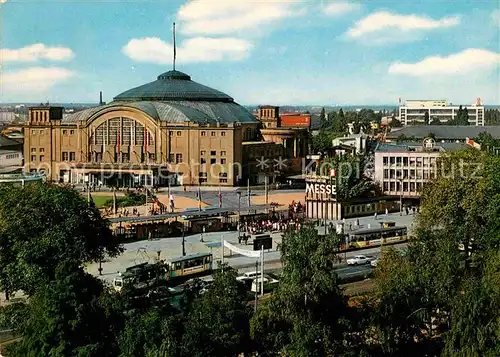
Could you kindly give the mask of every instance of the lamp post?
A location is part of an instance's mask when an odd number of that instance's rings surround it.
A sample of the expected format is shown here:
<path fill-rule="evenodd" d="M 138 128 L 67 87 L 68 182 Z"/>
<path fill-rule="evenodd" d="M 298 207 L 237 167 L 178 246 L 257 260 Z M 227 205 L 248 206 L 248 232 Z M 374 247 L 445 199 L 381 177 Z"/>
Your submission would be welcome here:
<path fill-rule="evenodd" d="M 403 214 L 403 207 L 402 203 L 403 195 L 403 179 L 401 174 L 399 181 L 400 183 L 400 215 L 401 217 Z"/>
<path fill-rule="evenodd" d="M 237 191 L 238 201 L 238 222 L 237 226 L 238 230 L 238 241 L 240 241 L 240 223 L 241 225 L 240 218 L 240 214 L 241 196 L 241 192 L 239 191 Z"/>
<path fill-rule="evenodd" d="M 183 222 L 182 227 L 182 256 L 186 256 L 185 243 L 185 227 Z"/>

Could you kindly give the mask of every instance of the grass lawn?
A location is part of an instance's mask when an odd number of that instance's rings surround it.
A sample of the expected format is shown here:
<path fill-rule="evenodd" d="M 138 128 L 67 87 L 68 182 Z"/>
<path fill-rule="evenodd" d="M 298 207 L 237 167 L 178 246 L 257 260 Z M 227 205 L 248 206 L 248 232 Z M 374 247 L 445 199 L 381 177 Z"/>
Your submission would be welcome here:
<path fill-rule="evenodd" d="M 113 198 L 111 197 L 113 196 L 92 196 L 92 200 L 93 200 L 97 208 L 101 208 L 103 206 L 105 202 Z"/>

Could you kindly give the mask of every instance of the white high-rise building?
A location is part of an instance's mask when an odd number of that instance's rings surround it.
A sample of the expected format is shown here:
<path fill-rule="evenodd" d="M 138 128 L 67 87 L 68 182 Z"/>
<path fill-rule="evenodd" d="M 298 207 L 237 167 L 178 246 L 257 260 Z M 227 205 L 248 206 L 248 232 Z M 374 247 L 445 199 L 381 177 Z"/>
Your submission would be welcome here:
<path fill-rule="evenodd" d="M 399 111 L 400 122 L 405 125 L 408 125 L 415 121 L 424 124 L 426 112 L 429 114 L 429 123 L 436 119 L 443 123 L 448 122 L 456 117 L 460 106 L 456 105 L 453 105 L 446 100 L 407 100 L 404 106 L 400 104 Z M 462 105 L 462 108 L 468 110 L 469 121 L 470 125 L 480 126 L 484 126 L 484 107 L 481 102 L 479 97 L 474 105 Z"/>

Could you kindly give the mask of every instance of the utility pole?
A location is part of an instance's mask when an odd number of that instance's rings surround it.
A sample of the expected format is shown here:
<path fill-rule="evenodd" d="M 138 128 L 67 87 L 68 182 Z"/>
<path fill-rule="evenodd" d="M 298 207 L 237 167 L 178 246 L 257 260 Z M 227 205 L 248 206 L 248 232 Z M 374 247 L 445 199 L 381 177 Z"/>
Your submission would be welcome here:
<path fill-rule="evenodd" d="M 268 203 L 269 205 L 268 199 L 268 195 L 269 197 L 268 192 L 269 188 L 267 187 L 269 186 L 268 183 L 268 178 L 266 174 L 265 179 L 265 199 L 266 209 L 266 213 L 270 212 L 269 211 L 267 207 Z"/>
<path fill-rule="evenodd" d="M 264 294 L 264 246 L 262 243 L 261 248 L 261 296 L 265 295 Z"/>
<path fill-rule="evenodd" d="M 148 216 L 148 190 L 146 184 L 145 187 L 145 216 Z"/>
<path fill-rule="evenodd" d="M 251 206 L 251 198 L 250 193 L 251 195 L 250 188 L 250 180 L 248 177 L 247 182 L 247 191 L 248 205 L 249 209 Z"/>
<path fill-rule="evenodd" d="M 239 191 L 237 191 L 238 201 L 238 222 L 237 226 L 238 230 L 238 239 L 240 239 L 241 221 L 240 213 L 241 209 L 241 192 Z"/>
<path fill-rule="evenodd" d="M 182 224 L 182 256 L 186 256 L 185 243 L 185 227 L 183 222 Z"/>
<path fill-rule="evenodd" d="M 257 311 L 258 291 L 258 280 L 257 278 L 253 281 L 255 281 L 255 296 L 254 311 Z M 258 275 L 258 259 L 255 264 L 256 271 L 256 278 Z"/>

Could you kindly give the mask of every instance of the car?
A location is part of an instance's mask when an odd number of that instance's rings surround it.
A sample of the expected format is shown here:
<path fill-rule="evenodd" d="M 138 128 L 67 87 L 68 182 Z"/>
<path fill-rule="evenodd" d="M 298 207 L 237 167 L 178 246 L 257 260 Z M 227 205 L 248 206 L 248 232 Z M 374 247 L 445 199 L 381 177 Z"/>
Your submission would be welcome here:
<path fill-rule="evenodd" d="M 369 263 L 370 261 L 368 257 L 363 255 L 357 255 L 352 258 L 348 259 L 347 260 L 347 264 L 350 265 L 360 265 Z"/>
<path fill-rule="evenodd" d="M 259 276 L 260 276 L 260 272 L 257 272 L 253 271 L 251 272 L 247 272 L 242 275 L 237 277 L 236 280 L 239 281 L 243 282 L 252 280 Z"/>
<path fill-rule="evenodd" d="M 258 277 L 252 281 L 251 290 L 253 292 L 259 292 L 260 290 L 261 282 L 263 281 L 264 286 L 264 291 L 266 291 L 266 287 L 268 287 L 271 285 L 278 284 L 279 282 L 278 280 L 274 279 L 269 276 L 265 277 L 262 281 L 261 277 L 260 276 Z"/>
<path fill-rule="evenodd" d="M 372 267 L 376 267 L 377 266 L 380 259 L 381 258 L 377 258 L 373 260 L 370 262 L 370 264 Z"/>

